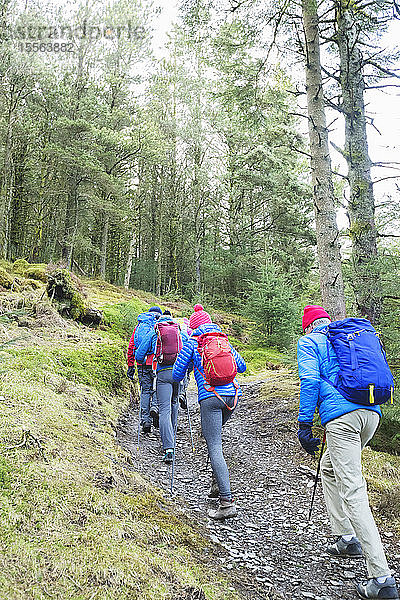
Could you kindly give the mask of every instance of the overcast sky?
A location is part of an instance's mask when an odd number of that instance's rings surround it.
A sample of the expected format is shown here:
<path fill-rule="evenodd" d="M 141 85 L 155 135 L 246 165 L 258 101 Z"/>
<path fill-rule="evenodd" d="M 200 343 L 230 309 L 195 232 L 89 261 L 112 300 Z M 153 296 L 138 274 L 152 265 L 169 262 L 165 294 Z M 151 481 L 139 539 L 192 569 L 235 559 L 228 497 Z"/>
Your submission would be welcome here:
<path fill-rule="evenodd" d="M 373 116 L 376 129 L 369 127 L 368 131 L 369 147 L 371 159 L 375 162 L 391 161 L 400 162 L 400 89 L 392 88 L 387 88 L 383 90 L 371 90 L 366 93 L 366 101 L 368 113 Z M 157 56 L 162 56 L 166 55 L 165 47 L 172 24 L 178 20 L 177 10 L 178 0 L 158 0 L 157 5 L 162 9 L 157 21 L 154 42 L 154 50 Z M 394 20 L 389 31 L 383 39 L 383 45 L 393 49 L 399 44 L 400 36 L 400 20 Z M 376 198 L 381 198 L 386 194 L 400 195 L 395 186 L 395 180 L 387 180 L 375 185 Z M 339 121 L 331 135 L 331 139 L 340 147 L 344 142 L 344 124 Z M 334 166 L 340 166 L 341 173 L 346 173 L 346 167 L 345 162 L 339 153 L 332 148 L 332 159 Z M 398 173 L 393 170 L 374 169 L 373 178 L 376 179 Z"/>

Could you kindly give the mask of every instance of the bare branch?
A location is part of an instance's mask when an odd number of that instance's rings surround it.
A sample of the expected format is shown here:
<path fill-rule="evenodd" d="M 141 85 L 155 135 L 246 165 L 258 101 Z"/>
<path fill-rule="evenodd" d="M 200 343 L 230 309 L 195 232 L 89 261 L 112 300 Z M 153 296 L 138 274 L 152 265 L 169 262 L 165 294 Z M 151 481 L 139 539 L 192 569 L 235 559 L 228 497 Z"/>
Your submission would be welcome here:
<path fill-rule="evenodd" d="M 231 0 L 231 7 L 227 12 L 235 13 L 242 5 L 246 4 L 249 0 Z"/>
<path fill-rule="evenodd" d="M 376 85 L 374 86 L 366 85 L 365 88 L 366 90 L 373 89 L 379 89 L 391 87 L 399 88 L 400 86 L 400 84 L 384 84 L 380 85 Z"/>
<path fill-rule="evenodd" d="M 334 149 L 338 152 L 345 158 L 346 158 L 346 154 L 344 150 L 338 147 L 335 143 L 331 141 L 330 143 Z"/>
<path fill-rule="evenodd" d="M 312 157 L 312 155 L 311 154 L 301 150 L 293 146 L 292 145 L 291 150 L 292 150 L 299 153 L 304 155 L 311 159 Z"/>
<path fill-rule="evenodd" d="M 398 69 L 392 70 L 390 70 L 385 68 L 374 61 L 368 59 L 363 63 L 365 64 L 369 64 L 373 66 L 379 70 L 381 72 L 391 77 L 397 78 L 400 79 L 400 75 L 395 72 Z"/>
<path fill-rule="evenodd" d="M 348 182 L 349 180 L 349 179 L 347 175 L 344 175 L 338 172 L 334 171 L 332 171 L 332 173 L 342 178 L 347 180 Z M 344 206 L 343 204 L 342 206 Z"/>
<path fill-rule="evenodd" d="M 375 184 L 380 182 L 383 181 L 391 179 L 396 179 L 400 178 L 400 175 L 396 175 L 392 176 L 389 176 L 385 177 L 372 181 L 372 184 Z"/>

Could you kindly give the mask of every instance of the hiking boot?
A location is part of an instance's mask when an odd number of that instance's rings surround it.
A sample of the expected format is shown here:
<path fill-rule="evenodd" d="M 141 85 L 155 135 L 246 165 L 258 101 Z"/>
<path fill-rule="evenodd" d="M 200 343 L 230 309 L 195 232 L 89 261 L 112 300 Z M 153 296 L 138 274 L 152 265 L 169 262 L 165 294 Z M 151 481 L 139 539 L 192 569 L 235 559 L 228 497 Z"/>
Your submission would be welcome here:
<path fill-rule="evenodd" d="M 326 551 L 333 556 L 342 557 L 350 557 L 357 558 L 363 556 L 362 548 L 357 538 L 353 536 L 350 541 L 346 541 L 340 536 L 336 541 L 336 542 L 327 546 Z"/>
<path fill-rule="evenodd" d="M 235 505 L 234 500 L 221 500 L 219 506 L 216 510 L 208 510 L 208 516 L 212 519 L 217 520 L 221 520 L 233 517 L 237 514 L 237 510 Z"/>
<path fill-rule="evenodd" d="M 356 585 L 357 592 L 360 598 L 364 599 L 377 600 L 384 599 L 397 600 L 399 597 L 394 577 L 389 576 L 384 583 L 379 583 L 376 578 L 371 578 Z"/>
<path fill-rule="evenodd" d="M 174 454 L 173 455 L 173 450 L 166 450 L 163 460 L 163 462 L 167 464 L 171 464 L 173 462 L 173 458 Z"/>
<path fill-rule="evenodd" d="M 159 413 L 157 408 L 156 407 L 152 407 L 150 411 L 150 415 L 152 419 L 154 428 L 159 428 Z"/>
<path fill-rule="evenodd" d="M 213 500 L 219 498 L 219 489 L 218 484 L 216 480 L 213 475 L 212 479 L 211 488 L 209 493 L 207 497 L 208 499 Z"/>
<path fill-rule="evenodd" d="M 151 432 L 151 424 L 149 423 L 144 423 L 142 426 L 142 431 L 145 435 L 146 434 Z"/>

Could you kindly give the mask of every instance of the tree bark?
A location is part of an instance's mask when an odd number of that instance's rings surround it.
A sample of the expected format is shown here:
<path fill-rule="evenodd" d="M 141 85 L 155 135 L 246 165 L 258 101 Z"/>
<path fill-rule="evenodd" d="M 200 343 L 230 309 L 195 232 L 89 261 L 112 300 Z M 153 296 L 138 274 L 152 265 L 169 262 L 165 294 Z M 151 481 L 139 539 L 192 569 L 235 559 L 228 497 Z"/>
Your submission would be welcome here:
<path fill-rule="evenodd" d="M 310 146 L 314 209 L 316 225 L 317 245 L 320 273 L 320 284 L 323 304 L 333 319 L 339 319 L 345 317 L 345 305 L 339 242 L 339 233 L 336 220 L 335 204 L 325 111 L 322 83 L 320 56 L 319 26 L 316 0 L 302 0 L 302 9 L 303 21 L 306 43 L 306 78 L 308 113 L 308 122 Z"/>
<path fill-rule="evenodd" d="M 64 231 L 62 247 L 62 258 L 67 268 L 71 269 L 72 267 L 73 253 L 76 237 L 78 225 L 78 184 L 76 180 L 73 180 L 69 191 L 66 210 Z"/>
<path fill-rule="evenodd" d="M 107 250 L 108 243 L 109 221 L 109 212 L 104 212 L 104 218 L 102 231 L 101 250 L 100 273 L 100 278 L 105 280 L 106 276 L 106 272 Z"/>
<path fill-rule="evenodd" d="M 132 270 L 133 261 L 136 251 L 136 233 L 134 225 L 133 227 L 134 220 L 133 222 L 134 200 L 131 195 L 129 202 L 129 217 L 131 225 L 131 229 L 129 239 L 129 248 L 126 269 L 124 279 L 124 289 L 128 290 L 130 282 Z M 139 182 L 138 191 L 140 188 L 140 178 Z"/>
<path fill-rule="evenodd" d="M 368 150 L 364 98 L 363 58 L 358 43 L 359 32 L 355 14 L 340 0 L 337 4 L 337 41 L 340 58 L 340 79 L 342 94 L 342 108 L 345 120 L 345 148 L 344 155 L 347 161 L 350 192 L 348 210 L 350 221 L 350 234 L 352 245 L 353 284 L 358 314 L 367 318 L 373 323 L 378 324 L 382 308 L 382 290 L 377 259 L 377 233 L 375 221 L 375 206 L 373 188 L 371 177 L 371 162 Z"/>
<path fill-rule="evenodd" d="M 2 179 L 0 193 L 0 257 L 6 259 L 8 254 L 9 232 L 10 224 L 9 220 L 12 201 L 13 187 L 12 143 L 13 125 L 13 111 L 10 106 L 8 113 L 7 120 L 7 128 L 2 175 Z"/>

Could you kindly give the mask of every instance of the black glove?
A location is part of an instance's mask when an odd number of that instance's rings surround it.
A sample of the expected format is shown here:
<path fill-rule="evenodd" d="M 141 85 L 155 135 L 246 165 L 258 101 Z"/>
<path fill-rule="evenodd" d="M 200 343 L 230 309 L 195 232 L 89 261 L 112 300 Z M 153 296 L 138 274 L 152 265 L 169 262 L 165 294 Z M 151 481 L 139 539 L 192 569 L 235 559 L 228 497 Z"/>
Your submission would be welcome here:
<path fill-rule="evenodd" d="M 133 381 L 135 376 L 135 366 L 133 365 L 131 366 L 129 366 L 127 372 L 127 377 Z"/>
<path fill-rule="evenodd" d="M 299 423 L 298 438 L 304 450 L 310 455 L 315 456 L 315 452 L 317 451 L 321 441 L 319 438 L 314 438 L 312 431 L 312 423 Z"/>

